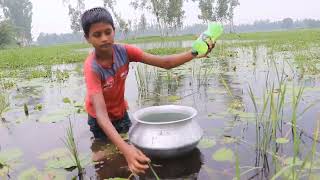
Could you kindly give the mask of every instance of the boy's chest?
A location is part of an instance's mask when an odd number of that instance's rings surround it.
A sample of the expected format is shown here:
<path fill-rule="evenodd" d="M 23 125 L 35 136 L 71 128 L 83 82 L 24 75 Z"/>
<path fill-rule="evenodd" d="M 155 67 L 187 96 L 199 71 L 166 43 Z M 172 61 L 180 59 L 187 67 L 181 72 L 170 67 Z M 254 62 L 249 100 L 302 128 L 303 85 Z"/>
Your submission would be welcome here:
<path fill-rule="evenodd" d="M 108 92 L 110 91 L 117 90 L 125 85 L 125 81 L 129 71 L 129 69 L 127 65 L 124 66 L 120 68 L 116 71 L 112 69 L 105 70 L 103 73 L 101 81 L 102 83 L 102 88 L 104 92 Z"/>

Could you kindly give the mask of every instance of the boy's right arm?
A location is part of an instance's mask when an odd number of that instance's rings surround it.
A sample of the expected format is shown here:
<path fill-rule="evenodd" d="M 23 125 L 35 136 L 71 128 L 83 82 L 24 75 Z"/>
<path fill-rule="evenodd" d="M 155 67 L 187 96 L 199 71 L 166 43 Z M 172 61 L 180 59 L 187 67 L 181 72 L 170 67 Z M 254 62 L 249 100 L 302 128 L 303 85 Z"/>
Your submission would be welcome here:
<path fill-rule="evenodd" d="M 108 116 L 107 109 L 106 111 L 106 106 L 102 92 L 91 95 L 93 105 L 96 111 L 97 118 L 96 118 L 99 125 L 104 132 L 107 136 L 117 147 L 123 154 L 125 157 L 128 164 L 129 169 L 134 173 L 137 174 L 141 173 L 145 173 L 145 171 L 148 167 L 147 162 L 151 161 L 150 160 L 150 159 L 146 157 L 143 153 L 132 145 L 127 144 L 121 137 L 114 127 L 111 121 Z"/>

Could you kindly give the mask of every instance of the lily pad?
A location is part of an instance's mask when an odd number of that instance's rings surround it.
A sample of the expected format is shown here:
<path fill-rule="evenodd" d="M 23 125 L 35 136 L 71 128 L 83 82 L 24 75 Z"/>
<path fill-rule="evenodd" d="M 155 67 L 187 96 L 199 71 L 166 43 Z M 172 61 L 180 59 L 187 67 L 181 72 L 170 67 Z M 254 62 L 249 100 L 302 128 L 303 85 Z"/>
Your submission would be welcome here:
<path fill-rule="evenodd" d="M 281 144 L 285 144 L 289 142 L 289 139 L 285 138 L 277 138 L 276 141 L 276 143 Z"/>
<path fill-rule="evenodd" d="M 34 167 L 31 168 L 26 170 L 21 173 L 18 177 L 19 180 L 29 180 L 36 179 L 34 180 L 43 179 L 45 178 L 43 177 L 41 172 Z"/>
<path fill-rule="evenodd" d="M 40 172 L 37 168 L 36 170 L 35 166 L 24 171 L 18 176 L 18 180 L 38 180 L 42 179 L 59 180 L 66 180 L 66 173 L 62 171 L 56 171 L 48 170 L 50 171 Z"/>
<path fill-rule="evenodd" d="M 70 104 L 71 104 L 71 100 L 70 99 L 66 97 L 67 98 L 63 98 L 63 102 L 67 104 L 67 103 Z"/>
<path fill-rule="evenodd" d="M 235 109 L 230 108 L 229 107 L 228 112 L 233 114 L 236 115 L 240 116 L 240 118 L 247 119 L 253 119 L 257 116 L 255 115 L 257 114 L 253 113 L 240 111 Z"/>
<path fill-rule="evenodd" d="M 168 101 L 171 102 L 175 102 L 182 99 L 181 98 L 180 96 L 168 96 Z"/>
<path fill-rule="evenodd" d="M 199 148 L 202 149 L 210 148 L 214 146 L 215 144 L 216 146 L 216 141 L 214 139 L 206 138 L 202 138 L 198 145 Z"/>
<path fill-rule="evenodd" d="M 11 150 L 0 151 L 0 163 L 2 166 L 2 168 L 0 168 L 0 177 L 2 177 L 7 176 L 7 175 L 14 167 L 19 165 L 21 162 L 21 156 L 24 154 L 18 149 L 9 149 Z"/>
<path fill-rule="evenodd" d="M 212 155 L 212 158 L 217 161 L 222 161 L 222 162 L 226 161 L 233 162 L 235 158 L 234 152 L 230 149 L 226 148 L 222 148 L 218 150 Z"/>
<path fill-rule="evenodd" d="M 209 88 L 207 91 L 208 93 L 213 94 L 217 94 L 221 95 L 222 94 L 226 94 L 227 93 L 226 90 L 217 88 Z"/>
<path fill-rule="evenodd" d="M 75 162 L 73 161 L 70 155 L 59 158 L 55 159 L 54 159 L 47 161 L 46 166 L 49 169 L 68 169 L 76 166 Z M 92 163 L 91 158 L 91 156 L 89 155 L 80 154 L 80 156 L 79 157 L 81 166 L 84 167 Z"/>
<path fill-rule="evenodd" d="M 66 108 L 63 109 L 55 112 L 48 113 L 43 115 L 39 118 L 39 122 L 43 122 L 52 123 L 60 122 L 64 120 L 70 115 L 74 112 L 74 109 Z"/>
<path fill-rule="evenodd" d="M 3 166 L 0 170 L 0 177 L 6 177 L 7 175 L 10 171 L 10 170 L 8 166 Z"/>
<path fill-rule="evenodd" d="M 20 157 L 24 154 L 23 153 L 21 150 L 17 149 L 12 149 L 10 150 L 0 151 L 0 163 L 3 164 L 8 164 L 12 163 L 17 162 L 22 158 Z"/>
<path fill-rule="evenodd" d="M 44 160 L 52 159 L 56 159 L 64 157 L 68 155 L 69 151 L 65 148 L 59 148 L 52 150 L 48 152 L 42 154 L 37 158 Z"/>

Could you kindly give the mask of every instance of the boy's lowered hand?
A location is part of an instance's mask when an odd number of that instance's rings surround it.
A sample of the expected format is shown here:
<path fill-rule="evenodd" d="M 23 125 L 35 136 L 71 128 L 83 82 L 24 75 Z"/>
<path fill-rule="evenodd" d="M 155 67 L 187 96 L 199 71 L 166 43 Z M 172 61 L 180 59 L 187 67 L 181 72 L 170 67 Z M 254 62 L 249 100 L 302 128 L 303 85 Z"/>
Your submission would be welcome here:
<path fill-rule="evenodd" d="M 123 152 L 124 155 L 128 164 L 130 171 L 135 174 L 144 174 L 146 169 L 149 169 L 148 162 L 150 162 L 150 159 L 144 155 L 141 151 L 132 145 L 128 145 L 126 149 Z"/>

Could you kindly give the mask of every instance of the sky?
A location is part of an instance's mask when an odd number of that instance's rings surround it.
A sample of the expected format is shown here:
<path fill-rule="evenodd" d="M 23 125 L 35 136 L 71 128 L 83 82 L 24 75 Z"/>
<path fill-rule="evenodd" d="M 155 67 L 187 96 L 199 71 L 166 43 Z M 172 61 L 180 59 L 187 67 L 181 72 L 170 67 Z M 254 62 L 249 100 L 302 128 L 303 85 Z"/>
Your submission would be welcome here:
<path fill-rule="evenodd" d="M 245 24 L 252 23 L 256 20 L 262 20 L 269 19 L 272 21 L 281 20 L 287 17 L 291 17 L 295 20 L 307 18 L 320 19 L 320 13 L 319 9 L 320 5 L 320 0 L 239 0 L 240 4 L 235 10 L 235 14 L 234 18 L 235 24 Z M 67 5 L 63 4 L 62 0 L 31 0 L 33 7 L 33 13 L 32 32 L 34 39 L 38 36 L 40 32 L 49 33 L 67 33 L 71 32 Z M 132 0 L 117 0 L 116 10 L 120 13 L 123 18 L 128 19 L 128 17 L 132 18 L 139 19 L 141 12 L 130 7 L 129 4 Z M 192 24 L 200 22 L 197 17 L 199 13 L 199 10 L 196 4 L 189 0 L 189 2 L 185 5 L 184 9 L 186 13 L 185 16 L 185 24 Z M 102 6 L 102 0 L 86 0 L 86 9 L 98 6 Z"/>

